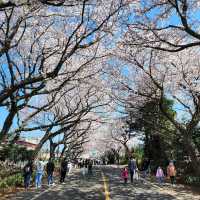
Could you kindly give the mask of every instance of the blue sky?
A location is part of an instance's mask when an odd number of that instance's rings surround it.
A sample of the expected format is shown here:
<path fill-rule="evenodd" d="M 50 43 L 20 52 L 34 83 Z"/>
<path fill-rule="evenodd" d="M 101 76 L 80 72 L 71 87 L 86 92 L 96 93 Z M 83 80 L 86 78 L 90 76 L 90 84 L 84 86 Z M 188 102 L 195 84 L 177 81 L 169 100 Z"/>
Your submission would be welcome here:
<path fill-rule="evenodd" d="M 171 24 L 176 25 L 181 23 L 175 12 L 174 12 L 168 20 L 163 23 L 166 25 Z M 187 118 L 186 114 L 185 116 L 182 110 L 182 106 L 176 103 L 174 106 L 174 108 L 177 112 L 178 113 L 177 118 L 180 119 L 184 115 L 185 118 Z M 1 116 L 0 125 L 1 128 L 3 125 L 3 123 L 8 113 L 6 109 L 2 107 L 0 109 Z M 42 132 L 40 131 L 32 131 L 34 132 L 25 133 L 21 134 L 24 136 L 29 137 L 37 137 L 42 135 Z M 124 27 L 123 25 L 114 36 L 116 40 L 123 34 L 126 29 L 125 25 Z M 159 11 L 159 9 L 155 9 L 151 11 L 147 17 L 154 18 Z M 200 12 L 198 9 L 196 12 L 192 13 L 193 20 L 194 19 L 200 20 Z M 125 76 L 128 76 L 129 74 L 129 70 L 128 70 L 125 65 L 121 73 Z M 134 17 L 134 13 L 133 13 L 128 16 L 128 23 L 132 23 L 133 20 L 135 16 Z M 88 25 L 89 28 L 94 28 L 96 24 L 95 23 L 94 21 L 90 21 Z M 90 41 L 94 38 L 94 34 L 85 40 L 85 42 L 89 42 Z M 14 128 L 17 127 L 17 122 L 15 117 L 13 125 Z M 5 63 L 2 66 L 2 68 L 6 69 L 5 71 L 7 71 L 7 66 Z M 123 111 L 123 107 L 118 106 L 117 109 Z M 110 46 L 111 48 L 114 44 L 113 41 L 110 42 Z M 144 4 L 148 1 L 145 0 L 141 0 Z M 112 115 L 120 115 L 120 114 L 116 112 Z M 78 19 L 74 18 L 69 19 L 71 20 L 75 20 L 76 21 Z M 3 57 L 1 59 L 2 62 L 2 59 L 6 59 Z M 52 8 L 56 10 L 58 8 Z"/>

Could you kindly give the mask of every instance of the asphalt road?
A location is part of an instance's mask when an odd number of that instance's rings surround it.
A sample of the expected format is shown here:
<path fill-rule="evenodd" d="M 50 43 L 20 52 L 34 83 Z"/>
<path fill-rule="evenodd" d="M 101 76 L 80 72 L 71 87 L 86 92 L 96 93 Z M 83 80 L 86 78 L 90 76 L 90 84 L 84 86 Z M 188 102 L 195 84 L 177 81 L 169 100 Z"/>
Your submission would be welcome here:
<path fill-rule="evenodd" d="M 200 192 L 199 194 L 195 194 L 190 190 L 181 185 L 177 185 L 173 188 L 170 184 L 166 183 L 162 186 L 161 186 L 155 182 L 151 182 L 147 180 L 140 178 L 140 180 L 135 180 L 134 183 L 130 183 L 130 180 L 128 180 L 128 184 L 125 185 L 121 179 L 122 178 L 118 175 L 120 174 L 120 169 L 116 167 L 113 166 L 112 168 L 108 167 L 104 168 L 104 173 L 107 178 L 108 176 L 109 184 L 110 200 L 200 200 Z"/>
<path fill-rule="evenodd" d="M 93 175 L 84 177 L 80 175 L 80 171 L 76 169 L 73 172 L 70 176 L 66 178 L 66 183 L 61 185 L 57 183 L 55 186 L 49 187 L 44 184 L 41 189 L 36 189 L 32 188 L 28 191 L 23 191 L 8 197 L 7 199 L 12 200 L 200 200 L 200 194 L 194 194 L 189 190 L 180 185 L 178 185 L 174 188 L 167 184 L 161 187 L 155 183 L 141 180 L 135 181 L 132 185 L 129 181 L 125 186 L 120 176 L 121 169 L 116 166 L 103 166 L 101 167 L 95 167 L 93 171 Z"/>

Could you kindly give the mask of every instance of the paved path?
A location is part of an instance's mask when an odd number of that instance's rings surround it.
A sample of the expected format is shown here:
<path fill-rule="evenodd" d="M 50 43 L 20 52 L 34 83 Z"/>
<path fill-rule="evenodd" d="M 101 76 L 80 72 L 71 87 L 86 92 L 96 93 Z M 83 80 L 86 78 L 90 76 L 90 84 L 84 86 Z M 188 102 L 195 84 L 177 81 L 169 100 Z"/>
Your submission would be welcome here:
<path fill-rule="evenodd" d="M 79 170 L 77 170 L 73 171 L 73 174 L 67 177 L 66 178 L 65 184 L 57 184 L 54 186 L 48 187 L 47 185 L 43 185 L 42 189 L 31 189 L 31 191 L 18 193 L 7 199 L 12 200 L 104 200 L 103 185 L 102 181 L 101 170 L 97 168 L 94 172 L 94 176 L 92 177 L 85 177 L 85 178 L 81 176 Z"/>
<path fill-rule="evenodd" d="M 104 170 L 104 174 L 108 177 L 109 181 L 110 200 L 200 200 L 200 193 L 198 194 L 193 194 L 192 191 L 185 188 L 181 185 L 177 185 L 177 186 L 173 188 L 170 184 L 166 184 L 162 187 L 156 183 L 152 183 L 148 181 L 140 180 L 136 181 L 132 184 L 131 185 L 130 180 L 127 185 L 125 185 L 119 176 L 121 170 L 116 167 L 111 168 L 107 167 L 107 169 L 105 166 Z"/>
<path fill-rule="evenodd" d="M 187 190 L 182 186 L 177 186 L 174 188 L 167 184 L 165 186 L 161 187 L 155 183 L 145 182 L 145 185 L 142 181 L 138 181 L 132 184 L 130 182 L 125 186 L 123 182 L 120 177 L 120 169 L 114 166 L 108 166 L 104 167 L 94 168 L 94 176 L 84 178 L 80 176 L 79 170 L 75 170 L 71 176 L 66 179 L 66 183 L 62 185 L 58 184 L 50 188 L 44 185 L 42 189 L 31 189 L 31 191 L 25 192 L 21 192 L 7 198 L 7 199 L 12 200 L 200 200 L 200 195 L 191 193 L 192 191 Z"/>

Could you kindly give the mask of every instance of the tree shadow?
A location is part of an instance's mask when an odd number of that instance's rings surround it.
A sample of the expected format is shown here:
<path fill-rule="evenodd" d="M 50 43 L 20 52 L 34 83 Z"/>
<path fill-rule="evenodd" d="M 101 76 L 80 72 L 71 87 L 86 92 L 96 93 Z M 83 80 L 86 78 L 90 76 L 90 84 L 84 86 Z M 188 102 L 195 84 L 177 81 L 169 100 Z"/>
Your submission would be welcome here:
<path fill-rule="evenodd" d="M 127 184 L 124 184 L 122 178 L 120 177 L 120 173 L 121 169 L 119 168 L 105 168 L 104 170 L 109 179 L 109 186 L 111 199 L 116 200 L 164 200 L 172 200 L 176 199 L 173 195 L 161 193 L 158 188 L 153 187 L 151 184 L 144 184 L 142 180 L 136 180 L 132 183 L 131 184 L 129 179 Z"/>
<path fill-rule="evenodd" d="M 67 177 L 66 178 L 65 184 L 61 184 L 57 183 L 57 185 L 49 188 L 47 185 L 43 185 L 41 189 L 31 189 L 31 191 L 23 192 L 14 195 L 9 197 L 10 200 L 30 200 L 34 198 L 37 200 L 90 200 L 105 200 L 101 176 L 101 172 L 100 171 L 96 171 L 93 175 L 89 176 L 81 177 L 80 173 L 76 173 Z M 44 193 L 41 195 L 39 194 Z"/>
<path fill-rule="evenodd" d="M 130 183 L 129 179 L 127 184 L 124 184 L 121 175 L 121 168 L 107 167 L 95 168 L 92 175 L 81 176 L 80 172 L 76 172 L 68 177 L 67 177 L 64 185 L 58 184 L 50 189 L 45 185 L 43 185 L 42 189 L 37 190 L 33 189 L 27 192 L 22 192 L 13 196 L 7 199 L 12 200 L 30 200 L 35 197 L 36 200 L 99 200 L 105 200 L 104 189 L 104 184 L 101 173 L 102 169 L 108 180 L 108 184 L 110 195 L 110 200 L 168 200 L 183 199 L 187 200 L 190 199 L 195 200 L 199 200 L 200 198 L 192 198 L 192 193 L 188 192 L 183 188 L 173 188 L 168 184 L 162 187 L 155 183 L 146 182 L 146 184 L 141 180 Z M 41 196 L 37 197 L 40 193 L 45 192 Z M 176 196 L 178 193 L 178 197 Z"/>

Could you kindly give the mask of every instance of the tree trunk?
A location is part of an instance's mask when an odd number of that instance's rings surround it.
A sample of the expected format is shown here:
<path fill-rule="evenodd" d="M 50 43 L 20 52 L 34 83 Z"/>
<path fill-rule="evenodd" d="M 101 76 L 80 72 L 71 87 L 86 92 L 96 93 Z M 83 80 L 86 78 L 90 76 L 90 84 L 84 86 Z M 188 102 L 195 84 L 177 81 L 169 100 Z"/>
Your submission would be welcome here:
<path fill-rule="evenodd" d="M 0 140 L 2 140 L 3 142 L 7 142 L 6 141 L 8 137 L 8 133 L 13 123 L 13 120 L 17 111 L 16 107 L 15 106 L 11 106 L 11 110 L 6 118 L 5 123 L 4 121 L 3 127 L 0 134 Z"/>
<path fill-rule="evenodd" d="M 129 160 L 130 159 L 132 155 L 131 156 L 131 152 L 126 143 L 123 143 L 123 145 L 125 149 L 125 154 L 128 155 Z"/>
<path fill-rule="evenodd" d="M 65 146 L 64 146 L 60 155 L 60 159 L 61 158 L 65 155 L 64 154 L 67 147 Z"/>
<path fill-rule="evenodd" d="M 50 143 L 50 158 L 53 159 L 55 158 L 55 150 L 57 146 L 57 144 L 52 142 L 54 141 L 51 139 L 49 139 Z"/>
<path fill-rule="evenodd" d="M 199 154 L 200 156 L 198 149 L 194 143 L 192 137 L 191 139 L 190 134 L 187 134 L 184 138 L 184 143 L 183 141 L 184 149 L 187 153 L 191 160 L 191 166 L 193 171 L 195 175 L 200 176 L 200 159 Z"/>
<path fill-rule="evenodd" d="M 45 135 L 40 141 L 35 150 L 33 154 L 32 160 L 33 159 L 34 161 L 37 157 L 39 152 L 44 144 L 48 139 L 47 135 L 46 137 Z"/>

